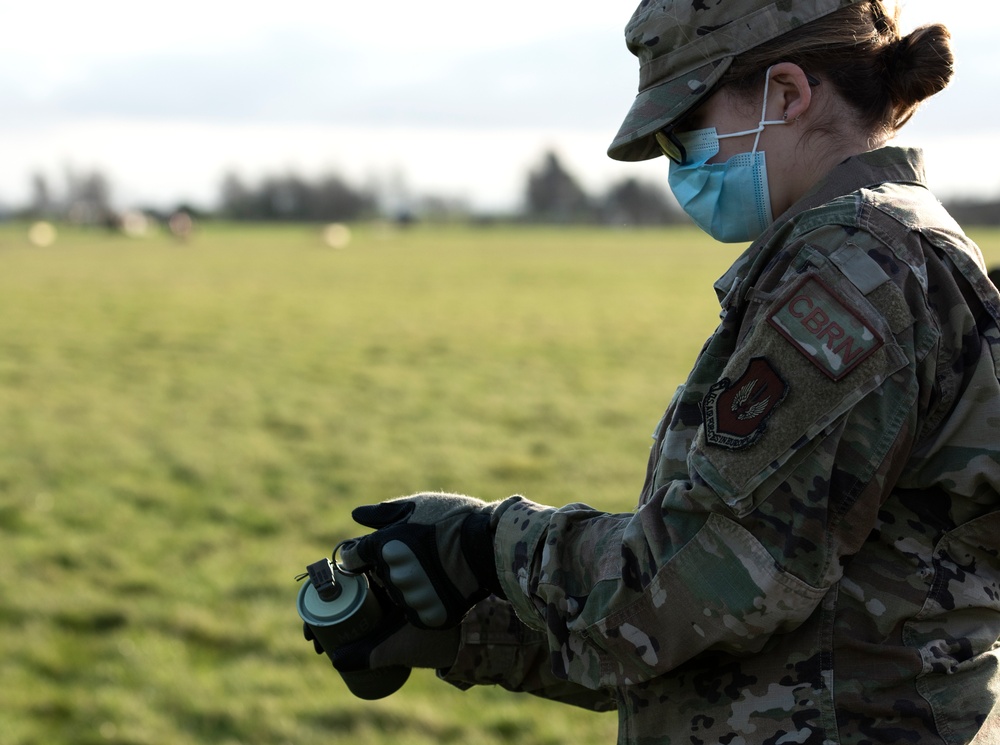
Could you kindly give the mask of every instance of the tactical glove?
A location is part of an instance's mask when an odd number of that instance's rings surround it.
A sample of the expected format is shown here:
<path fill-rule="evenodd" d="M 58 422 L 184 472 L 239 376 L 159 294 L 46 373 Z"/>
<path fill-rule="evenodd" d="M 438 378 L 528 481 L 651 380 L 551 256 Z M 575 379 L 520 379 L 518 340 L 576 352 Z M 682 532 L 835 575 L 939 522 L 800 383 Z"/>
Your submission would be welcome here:
<path fill-rule="evenodd" d="M 370 636 L 339 648 L 334 652 L 333 665 L 340 673 L 399 666 L 418 668 L 447 669 L 455 663 L 460 643 L 461 627 L 443 630 L 423 630 L 404 622 L 401 626 L 378 629 Z"/>
<path fill-rule="evenodd" d="M 446 669 L 451 667 L 456 659 L 460 643 L 461 627 L 437 631 L 418 629 L 407 623 L 403 614 L 399 612 L 393 616 L 387 617 L 367 636 L 336 648 L 330 656 L 335 669 L 341 674 L 395 667 Z M 326 652 L 316 639 L 308 625 L 303 626 L 306 641 L 312 641 L 317 655 Z"/>
<path fill-rule="evenodd" d="M 350 571 L 370 570 L 380 581 L 396 604 L 402 607 L 408 621 L 420 629 L 445 629 L 457 626 L 471 607 L 492 593 L 502 595 L 497 575 L 493 549 L 493 519 L 517 497 L 493 505 L 471 497 L 451 494 L 425 493 L 356 508 L 351 515 L 356 522 L 376 530 L 341 547 L 342 567 Z"/>

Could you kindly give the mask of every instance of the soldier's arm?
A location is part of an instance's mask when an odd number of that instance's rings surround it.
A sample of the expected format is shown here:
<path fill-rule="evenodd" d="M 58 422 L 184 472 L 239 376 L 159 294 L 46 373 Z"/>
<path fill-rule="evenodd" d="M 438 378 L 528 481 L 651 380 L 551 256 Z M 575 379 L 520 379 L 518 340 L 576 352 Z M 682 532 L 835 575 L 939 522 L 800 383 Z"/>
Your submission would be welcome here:
<path fill-rule="evenodd" d="M 616 708 L 615 699 L 609 691 L 593 690 L 554 676 L 549 661 L 548 645 L 545 635 L 524 625 L 517 617 L 509 603 L 494 597 L 481 602 L 471 610 L 462 623 L 462 639 L 457 659 L 451 667 L 438 673 L 442 679 L 462 689 L 466 689 L 476 685 L 496 685 L 510 691 L 526 693 L 596 711 L 609 711 Z"/>
<path fill-rule="evenodd" d="M 555 675 L 594 688 L 648 680 L 711 648 L 744 655 L 759 651 L 772 635 L 795 628 L 809 616 L 842 573 L 842 560 L 854 553 L 874 526 L 879 499 L 911 444 L 916 386 L 911 352 L 899 345 L 912 321 L 888 282 L 862 292 L 825 256 L 805 246 L 772 292 L 758 291 L 741 325 L 739 343 L 725 351 L 726 367 L 706 380 L 713 350 L 711 343 L 695 368 L 675 413 L 680 418 L 698 408 L 702 418 L 677 467 L 660 469 L 647 500 L 635 514 L 610 515 L 579 504 L 556 509 L 521 501 L 504 512 L 495 537 L 500 582 L 520 617 L 547 635 Z"/>

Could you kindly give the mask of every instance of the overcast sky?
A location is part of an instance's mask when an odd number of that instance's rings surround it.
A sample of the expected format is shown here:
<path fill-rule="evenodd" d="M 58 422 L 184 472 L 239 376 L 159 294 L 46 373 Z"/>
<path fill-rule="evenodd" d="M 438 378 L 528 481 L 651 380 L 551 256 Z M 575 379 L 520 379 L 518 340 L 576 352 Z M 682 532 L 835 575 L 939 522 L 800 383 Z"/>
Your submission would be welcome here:
<path fill-rule="evenodd" d="M 224 172 L 235 172 L 251 183 L 265 174 L 338 172 L 356 184 L 400 181 L 412 192 L 465 198 L 479 208 L 506 208 L 518 204 L 526 172 L 551 148 L 588 188 L 599 189 L 611 179 L 627 176 L 666 180 L 664 163 L 618 164 L 604 154 L 636 91 L 638 65 L 624 46 L 623 28 L 636 2 L 528 0 L 482 3 L 454 0 L 324 0 L 243 1 L 177 0 L 162 5 L 120 0 L 10 2 L 0 7 L 0 102 L 0 204 L 15 205 L 28 199 L 32 173 L 42 173 L 59 189 L 66 171 L 100 170 L 110 177 L 119 207 L 143 203 L 167 206 L 182 200 L 212 206 Z M 926 148 L 930 183 L 940 196 L 1000 194 L 1000 52 L 1000 24 L 993 0 L 904 0 L 904 27 L 940 20 L 952 28 L 958 63 L 955 83 L 928 103 L 904 129 L 899 142 Z"/>

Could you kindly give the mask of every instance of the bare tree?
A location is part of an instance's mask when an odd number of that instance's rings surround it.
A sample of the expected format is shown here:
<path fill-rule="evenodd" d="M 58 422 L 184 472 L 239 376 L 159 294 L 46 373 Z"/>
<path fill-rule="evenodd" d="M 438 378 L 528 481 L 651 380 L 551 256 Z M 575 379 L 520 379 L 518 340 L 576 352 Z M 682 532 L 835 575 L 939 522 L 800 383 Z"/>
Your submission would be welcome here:
<path fill-rule="evenodd" d="M 94 171 L 87 174 L 79 175 L 67 169 L 67 196 L 66 200 L 69 219 L 74 222 L 91 225 L 98 224 L 112 224 L 116 218 L 111 205 L 111 188 L 109 180 L 100 171 Z"/>
<path fill-rule="evenodd" d="M 47 179 L 44 174 L 37 172 L 32 175 L 31 201 L 29 207 L 29 212 L 32 216 L 40 218 L 49 216 L 54 212 L 56 205 Z"/>
<path fill-rule="evenodd" d="M 604 197 L 601 210 L 605 222 L 612 224 L 641 225 L 659 225 L 680 222 L 685 219 L 681 210 L 668 198 L 666 189 L 634 178 L 628 178 L 611 186 Z"/>
<path fill-rule="evenodd" d="M 544 155 L 542 165 L 529 173 L 525 196 L 526 217 L 530 220 L 560 223 L 584 222 L 593 220 L 595 216 L 590 200 L 585 192 L 575 179 L 563 166 L 555 152 L 549 151 Z"/>

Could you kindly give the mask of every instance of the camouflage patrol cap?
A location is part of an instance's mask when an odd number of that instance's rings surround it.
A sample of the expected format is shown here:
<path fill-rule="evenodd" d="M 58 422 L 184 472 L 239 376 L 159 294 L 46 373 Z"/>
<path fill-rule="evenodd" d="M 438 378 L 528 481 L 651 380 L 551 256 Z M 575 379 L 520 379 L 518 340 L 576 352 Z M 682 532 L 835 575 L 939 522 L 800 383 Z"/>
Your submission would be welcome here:
<path fill-rule="evenodd" d="M 645 160 L 659 155 L 660 151 L 652 135 L 680 117 L 699 103 L 728 69 L 734 57 L 798 27 L 861 0 L 642 0 L 625 29 L 627 46 L 640 60 L 639 92 L 608 152 L 612 159 L 627 161 Z"/>

